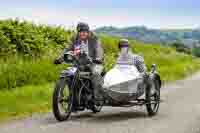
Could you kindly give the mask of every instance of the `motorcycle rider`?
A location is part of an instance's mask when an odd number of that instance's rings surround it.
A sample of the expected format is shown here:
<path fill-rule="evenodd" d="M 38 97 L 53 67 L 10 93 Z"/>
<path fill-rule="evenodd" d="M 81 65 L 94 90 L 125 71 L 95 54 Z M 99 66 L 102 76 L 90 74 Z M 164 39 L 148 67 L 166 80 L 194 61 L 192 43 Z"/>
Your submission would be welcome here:
<path fill-rule="evenodd" d="M 146 66 L 144 62 L 144 58 L 143 57 L 132 53 L 129 49 L 129 41 L 126 39 L 121 39 L 119 42 L 118 46 L 120 50 L 120 52 L 119 56 L 117 60 L 117 64 L 122 64 L 135 65 L 137 69 L 140 73 L 146 73 Z"/>
<path fill-rule="evenodd" d="M 60 57 L 53 62 L 56 64 L 61 64 L 64 60 L 64 53 L 66 53 L 68 51 L 73 51 L 74 54 L 78 55 L 82 52 L 84 52 L 96 62 L 94 63 L 101 64 L 103 63 L 103 50 L 101 46 L 101 43 L 97 36 L 95 36 L 93 32 L 91 32 L 87 23 L 80 22 L 77 26 L 77 31 L 78 33 L 74 36 L 72 37 L 70 41 L 71 41 L 68 48 L 65 48 L 63 52 L 60 56 Z"/>
<path fill-rule="evenodd" d="M 93 87 L 94 88 L 95 98 L 96 98 L 98 102 L 99 97 L 99 89 L 97 88 L 101 87 L 101 82 L 99 82 L 99 80 L 100 76 L 103 71 L 103 51 L 100 40 L 99 40 L 97 36 L 95 36 L 93 32 L 91 32 L 89 27 L 87 23 L 80 22 L 77 26 L 77 33 L 76 35 L 72 37 L 71 42 L 68 48 L 65 48 L 63 52 L 60 56 L 60 57 L 55 60 L 54 63 L 55 64 L 61 64 L 64 60 L 64 53 L 71 51 L 76 55 L 79 57 L 80 54 L 83 53 L 90 57 L 95 65 L 93 65 L 92 69 L 93 77 L 91 78 Z"/>

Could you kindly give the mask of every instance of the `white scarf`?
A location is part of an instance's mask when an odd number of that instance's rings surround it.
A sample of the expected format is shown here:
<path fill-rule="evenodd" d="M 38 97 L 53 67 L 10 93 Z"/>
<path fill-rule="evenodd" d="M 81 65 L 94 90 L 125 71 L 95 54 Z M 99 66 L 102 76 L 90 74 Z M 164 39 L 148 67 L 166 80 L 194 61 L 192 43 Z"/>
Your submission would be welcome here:
<path fill-rule="evenodd" d="M 88 45 L 88 41 L 84 42 L 85 41 L 81 41 L 81 53 L 86 53 L 88 56 L 89 52 Z"/>

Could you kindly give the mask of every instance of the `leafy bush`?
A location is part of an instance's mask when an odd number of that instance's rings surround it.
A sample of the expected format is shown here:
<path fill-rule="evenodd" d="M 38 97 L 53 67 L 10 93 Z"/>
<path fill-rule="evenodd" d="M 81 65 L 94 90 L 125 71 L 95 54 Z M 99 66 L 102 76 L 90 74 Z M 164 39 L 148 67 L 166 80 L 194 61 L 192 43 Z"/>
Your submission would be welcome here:
<path fill-rule="evenodd" d="M 50 47 L 63 47 L 67 42 L 68 44 L 70 36 L 73 32 L 69 30 L 68 31 L 61 27 L 55 27 L 44 25 L 36 25 L 30 22 L 26 22 L 26 21 L 21 22 L 17 19 L 13 20 L 9 19 L 10 20 L 0 20 L 0 56 L 5 55 L 9 55 L 14 53 L 31 56 L 40 56 L 44 52 Z"/>
<path fill-rule="evenodd" d="M 177 52 L 182 52 L 187 54 L 191 54 L 191 49 L 187 47 L 182 43 L 178 42 L 176 42 L 171 45 L 174 47 L 175 47 Z"/>
<path fill-rule="evenodd" d="M 192 50 L 192 54 L 197 57 L 200 57 L 200 47 L 194 47 Z"/>

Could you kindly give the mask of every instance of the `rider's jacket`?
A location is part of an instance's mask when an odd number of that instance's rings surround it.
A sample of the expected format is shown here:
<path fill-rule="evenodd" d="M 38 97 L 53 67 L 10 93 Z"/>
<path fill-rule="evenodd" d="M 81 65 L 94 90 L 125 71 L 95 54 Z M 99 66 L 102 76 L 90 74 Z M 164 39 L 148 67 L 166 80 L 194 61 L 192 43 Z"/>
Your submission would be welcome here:
<path fill-rule="evenodd" d="M 89 57 L 90 57 L 94 60 L 104 61 L 103 60 L 103 50 L 100 42 L 97 37 L 98 36 L 96 36 L 91 32 L 90 31 L 89 39 L 84 42 L 81 41 L 78 37 L 78 35 L 76 35 L 73 37 L 72 37 L 68 48 L 65 48 L 63 52 L 60 57 L 60 59 L 63 59 L 64 53 L 66 53 L 68 51 L 72 51 L 76 54 L 78 54 L 82 51 L 83 51 L 89 55 Z"/>
<path fill-rule="evenodd" d="M 117 60 L 117 64 L 131 65 L 135 65 L 139 72 L 142 73 L 146 72 L 146 66 L 144 62 L 144 58 L 141 56 L 131 53 L 131 51 L 128 52 L 128 53 L 124 55 L 125 54 L 120 54 Z"/>

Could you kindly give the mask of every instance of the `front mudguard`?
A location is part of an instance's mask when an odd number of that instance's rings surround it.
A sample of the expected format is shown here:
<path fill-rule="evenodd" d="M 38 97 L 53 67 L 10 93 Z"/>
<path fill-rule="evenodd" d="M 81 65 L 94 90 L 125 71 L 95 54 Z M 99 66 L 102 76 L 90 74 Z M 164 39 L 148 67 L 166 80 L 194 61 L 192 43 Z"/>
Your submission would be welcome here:
<path fill-rule="evenodd" d="M 150 81 L 153 81 L 155 79 L 159 81 L 159 86 L 161 89 L 162 83 L 162 81 L 160 75 L 156 72 L 152 73 L 150 73 L 149 78 Z"/>
<path fill-rule="evenodd" d="M 78 69 L 74 67 L 71 67 L 67 68 L 67 69 L 62 71 L 60 74 L 60 78 L 73 77 L 75 74 L 77 70 Z"/>
<path fill-rule="evenodd" d="M 162 85 L 162 81 L 160 76 L 157 72 L 155 75 L 155 78 L 159 81 L 160 89 Z"/>
<path fill-rule="evenodd" d="M 159 86 L 161 89 L 162 83 L 162 81 L 160 76 L 158 72 L 157 71 L 157 65 L 156 64 L 152 64 L 151 68 L 150 77 L 149 75 L 150 80 L 154 80 L 155 79 L 159 81 Z"/>
<path fill-rule="evenodd" d="M 74 85 L 76 81 L 74 81 L 74 78 L 76 74 L 77 70 L 77 68 L 75 67 L 68 67 L 67 69 L 62 71 L 60 74 L 60 78 L 65 78 L 69 86 L 69 89 L 72 91 L 73 95 L 73 103 L 72 107 L 73 109 L 71 110 L 75 110 L 76 106 L 78 105 L 77 94 L 77 90 L 72 88 L 74 88 Z"/>

